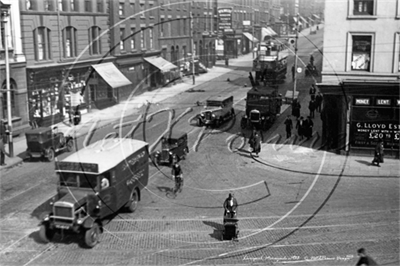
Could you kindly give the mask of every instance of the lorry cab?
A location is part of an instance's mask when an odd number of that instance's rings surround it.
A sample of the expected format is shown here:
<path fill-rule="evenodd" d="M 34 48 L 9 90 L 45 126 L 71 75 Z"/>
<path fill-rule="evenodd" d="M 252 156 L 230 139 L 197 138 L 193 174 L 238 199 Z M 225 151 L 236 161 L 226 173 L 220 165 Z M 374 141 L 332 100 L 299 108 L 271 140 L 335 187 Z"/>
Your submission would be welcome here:
<path fill-rule="evenodd" d="M 208 126 L 217 126 L 217 127 L 227 120 L 231 119 L 234 115 L 233 102 L 233 96 L 214 96 L 206 100 L 205 104 L 204 109 L 200 114 L 198 121 L 199 126 L 205 125 Z"/>
<path fill-rule="evenodd" d="M 186 132 L 178 131 L 173 131 L 164 135 L 161 139 L 161 151 L 157 151 L 155 154 L 155 157 L 157 164 L 165 164 L 172 165 L 174 162 L 174 160 L 180 161 L 186 157 L 187 153 L 189 153 L 188 144 L 188 138 Z"/>
<path fill-rule="evenodd" d="M 42 222 L 39 234 L 43 241 L 50 241 L 54 234 L 61 231 L 79 233 L 84 234 L 86 246 L 93 247 L 97 242 L 103 219 L 124 207 L 131 212 L 135 211 L 141 195 L 141 190 L 148 184 L 148 143 L 138 140 L 117 138 L 115 139 L 107 139 L 96 142 L 74 153 L 63 160 L 56 163 L 56 171 L 58 182 L 57 193 L 50 205 L 51 209 Z"/>

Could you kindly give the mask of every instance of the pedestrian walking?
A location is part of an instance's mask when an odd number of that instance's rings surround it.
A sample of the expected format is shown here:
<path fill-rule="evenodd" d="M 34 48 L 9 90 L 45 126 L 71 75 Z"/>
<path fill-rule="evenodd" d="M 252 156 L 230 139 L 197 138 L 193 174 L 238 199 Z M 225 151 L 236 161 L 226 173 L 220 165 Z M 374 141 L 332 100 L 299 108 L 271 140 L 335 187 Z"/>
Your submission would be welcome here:
<path fill-rule="evenodd" d="M 321 112 L 321 108 L 323 100 L 323 97 L 321 93 L 319 91 L 318 94 L 316 96 L 316 109 L 320 114 Z"/>
<path fill-rule="evenodd" d="M 5 157 L 6 155 L 9 156 L 8 154 L 5 150 L 5 142 L 1 136 L 0 139 L 0 164 L 1 166 L 5 166 L 6 165 L 5 161 Z"/>
<path fill-rule="evenodd" d="M 258 155 L 261 150 L 261 138 L 258 132 L 255 131 L 254 135 L 251 140 L 252 150 L 256 155 L 257 158 L 258 156 Z"/>
<path fill-rule="evenodd" d="M 296 126 L 297 132 L 298 130 L 298 135 L 301 141 L 303 139 L 304 133 L 304 124 L 305 124 L 302 115 L 297 121 Z"/>
<path fill-rule="evenodd" d="M 309 103 L 309 106 L 308 107 L 310 111 L 310 115 L 309 116 L 310 118 L 314 118 L 315 117 L 316 101 L 312 99 L 311 100 Z"/>
<path fill-rule="evenodd" d="M 290 138 L 291 136 L 291 131 L 293 127 L 292 121 L 290 115 L 288 115 L 284 123 L 285 125 L 286 130 L 286 134 L 287 138 Z"/>
<path fill-rule="evenodd" d="M 374 153 L 374 158 L 372 162 L 372 165 L 376 165 L 374 164 L 377 163 L 377 166 L 380 167 L 380 163 L 383 163 L 384 161 L 384 143 L 382 139 L 380 139 L 376 145 Z"/>
<path fill-rule="evenodd" d="M 311 99 L 315 99 L 316 91 L 315 85 L 313 83 L 310 87 L 309 92 Z"/>
<path fill-rule="evenodd" d="M 356 266 L 365 266 L 378 265 L 377 262 L 368 255 L 367 256 L 365 249 L 363 248 L 361 248 L 357 250 L 357 251 L 359 258 L 358 262 L 357 262 Z"/>
<path fill-rule="evenodd" d="M 292 104 L 292 114 L 297 120 L 300 116 L 301 105 L 300 104 L 297 100 L 298 99 L 295 99 Z"/>
<path fill-rule="evenodd" d="M 292 73 L 292 79 L 294 82 L 295 78 L 295 65 L 293 64 L 291 69 Z"/>
<path fill-rule="evenodd" d="M 304 124 L 304 129 L 305 127 L 304 134 L 308 141 L 312 136 L 312 133 L 314 124 L 310 116 L 308 116 Z"/>

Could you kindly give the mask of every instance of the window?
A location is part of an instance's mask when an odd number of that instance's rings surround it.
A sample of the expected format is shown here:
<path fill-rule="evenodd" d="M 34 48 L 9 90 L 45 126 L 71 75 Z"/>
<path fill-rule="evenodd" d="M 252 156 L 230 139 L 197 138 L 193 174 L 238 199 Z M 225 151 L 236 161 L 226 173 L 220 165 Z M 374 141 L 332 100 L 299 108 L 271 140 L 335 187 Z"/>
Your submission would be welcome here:
<path fill-rule="evenodd" d="M 183 21 L 183 34 L 186 35 L 187 35 L 187 25 L 188 21 L 189 20 L 185 19 Z"/>
<path fill-rule="evenodd" d="M 58 0 L 58 10 L 61 11 L 67 11 L 67 0 Z"/>
<path fill-rule="evenodd" d="M 99 27 L 95 26 L 94 26 L 89 29 L 89 52 L 92 56 L 93 55 L 101 54 L 101 38 L 99 37 L 100 35 L 101 30 Z"/>
<path fill-rule="evenodd" d="M 352 39 L 353 42 L 352 47 L 352 56 L 351 69 L 354 70 L 359 70 L 370 71 L 371 50 L 372 36 L 353 36 Z"/>
<path fill-rule="evenodd" d="M 51 59 L 51 54 L 50 43 L 51 45 L 50 36 L 50 29 L 49 29 L 45 27 L 38 27 L 38 28 L 34 30 L 34 36 L 35 56 L 35 60 L 38 61 L 48 60 Z"/>
<path fill-rule="evenodd" d="M 26 10 L 35 10 L 35 9 L 34 5 L 33 0 L 26 0 L 25 2 Z"/>
<path fill-rule="evenodd" d="M 135 36 L 136 28 L 132 27 L 134 28 L 131 28 L 131 50 L 135 50 L 136 49 Z"/>
<path fill-rule="evenodd" d="M 145 4 L 144 3 L 140 3 L 140 16 L 141 18 L 145 18 L 145 13 L 144 15 L 145 8 Z"/>
<path fill-rule="evenodd" d="M 85 0 L 84 5 L 84 11 L 87 12 L 92 12 L 91 0 Z"/>
<path fill-rule="evenodd" d="M 77 40 L 76 36 L 77 30 L 73 27 L 66 27 L 63 31 L 64 54 L 64 57 L 67 58 L 76 57 L 77 53 Z"/>
<path fill-rule="evenodd" d="M 167 23 L 167 35 L 165 36 L 172 36 L 171 22 L 169 20 Z"/>
<path fill-rule="evenodd" d="M 124 3 L 119 3 L 119 16 L 124 16 L 125 15 L 124 12 Z"/>
<path fill-rule="evenodd" d="M 164 27 L 165 19 L 163 18 L 161 18 L 160 29 L 160 37 L 164 37 Z"/>
<path fill-rule="evenodd" d="M 77 5 L 75 4 L 75 0 L 70 0 L 70 7 L 71 11 L 78 11 Z"/>
<path fill-rule="evenodd" d="M 131 2 L 130 5 L 132 12 L 132 14 L 135 14 L 135 3 L 133 2 Z"/>
<path fill-rule="evenodd" d="M 45 3 L 45 11 L 54 11 L 54 8 L 52 0 L 46 0 Z"/>
<path fill-rule="evenodd" d="M 123 50 L 125 50 L 125 44 L 124 40 L 125 36 L 125 30 L 124 28 L 120 28 L 120 48 L 121 52 Z"/>
<path fill-rule="evenodd" d="M 354 0 L 354 9 L 353 14 L 356 15 L 373 15 L 374 4 L 374 0 Z"/>
<path fill-rule="evenodd" d="M 142 28 L 140 33 L 141 43 L 141 49 L 145 49 L 146 48 L 145 37 L 145 30 L 146 29 Z"/>
<path fill-rule="evenodd" d="M 103 13 L 104 11 L 103 0 L 97 0 L 97 12 L 99 13 Z"/>
<path fill-rule="evenodd" d="M 153 46 L 153 29 L 150 28 L 149 31 L 149 37 L 150 49 L 151 49 L 155 48 Z"/>

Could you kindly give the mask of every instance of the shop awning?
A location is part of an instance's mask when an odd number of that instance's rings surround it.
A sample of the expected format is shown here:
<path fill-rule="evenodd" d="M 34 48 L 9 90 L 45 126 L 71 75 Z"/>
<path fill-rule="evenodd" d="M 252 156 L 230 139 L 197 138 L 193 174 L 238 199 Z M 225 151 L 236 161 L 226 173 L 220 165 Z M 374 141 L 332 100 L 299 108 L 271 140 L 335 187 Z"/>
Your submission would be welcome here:
<path fill-rule="evenodd" d="M 299 26 L 302 26 L 302 23 L 299 21 L 297 21 L 297 17 L 293 17 L 293 18 L 296 24 L 297 22 Z"/>
<path fill-rule="evenodd" d="M 308 24 L 308 21 L 301 16 L 300 15 L 300 20 L 304 22 L 302 23 Z"/>
<path fill-rule="evenodd" d="M 179 68 L 177 66 L 161 57 L 145 57 L 144 60 L 161 70 L 163 72 L 167 72 L 171 70 Z"/>
<path fill-rule="evenodd" d="M 260 39 L 264 40 L 266 36 L 273 37 L 275 37 L 279 35 L 269 27 L 265 28 L 266 27 L 262 27 L 261 32 L 261 36 L 262 38 Z"/>
<path fill-rule="evenodd" d="M 97 64 L 92 66 L 95 70 L 104 80 L 106 82 L 113 88 L 116 88 L 132 84 L 120 71 L 112 62 L 108 62 L 110 63 Z"/>
<path fill-rule="evenodd" d="M 243 35 L 251 41 L 254 42 L 258 42 L 259 40 L 252 35 L 253 34 L 247 32 L 243 32 Z"/>
<path fill-rule="evenodd" d="M 320 17 L 318 15 L 314 14 L 313 15 L 316 19 L 320 20 Z"/>

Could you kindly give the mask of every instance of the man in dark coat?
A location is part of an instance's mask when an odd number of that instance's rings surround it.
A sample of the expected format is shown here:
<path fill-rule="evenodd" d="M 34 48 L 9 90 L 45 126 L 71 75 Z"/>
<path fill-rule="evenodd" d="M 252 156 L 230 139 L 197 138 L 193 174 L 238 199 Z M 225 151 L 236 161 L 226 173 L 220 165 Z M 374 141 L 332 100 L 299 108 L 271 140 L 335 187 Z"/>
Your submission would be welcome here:
<path fill-rule="evenodd" d="M 227 214 L 229 210 L 230 213 L 233 213 L 235 215 L 238 205 L 236 198 L 233 197 L 235 196 L 231 193 L 229 193 L 228 198 L 225 200 L 223 205 L 224 209 L 224 218 Z"/>
<path fill-rule="evenodd" d="M 300 139 L 301 140 L 302 140 L 304 135 L 304 131 L 305 121 L 304 122 L 302 115 L 297 121 L 296 126 L 297 131 L 298 129 L 298 135 Z"/>
<path fill-rule="evenodd" d="M 309 92 L 311 99 L 315 99 L 316 91 L 315 85 L 313 84 L 312 84 L 309 90 Z"/>
<path fill-rule="evenodd" d="M 315 117 L 316 101 L 312 99 L 311 100 L 309 103 L 309 106 L 308 107 L 310 111 L 310 118 L 314 118 Z"/>
<path fill-rule="evenodd" d="M 284 123 L 285 125 L 286 130 L 287 138 L 290 138 L 291 136 L 291 131 L 293 127 L 292 121 L 290 115 L 288 115 Z"/>
<path fill-rule="evenodd" d="M 316 110 L 321 113 L 321 107 L 322 105 L 323 97 L 319 91 L 318 94 L 316 96 Z"/>
<path fill-rule="evenodd" d="M 363 248 L 359 248 L 357 252 L 359 256 L 359 259 L 356 265 L 357 266 L 363 266 L 378 265 L 370 256 L 366 255 L 365 249 Z"/>
<path fill-rule="evenodd" d="M 313 122 L 310 116 L 308 116 L 305 122 L 304 129 L 305 127 L 304 132 L 305 137 L 306 135 L 307 140 L 309 140 L 312 136 L 312 132 L 314 123 Z"/>
<path fill-rule="evenodd" d="M 295 99 L 292 104 L 292 115 L 296 117 L 297 120 L 300 116 L 300 113 L 301 107 L 300 103 Z"/>
<path fill-rule="evenodd" d="M 258 132 L 255 132 L 254 136 L 253 136 L 251 141 L 252 145 L 252 152 L 256 153 L 256 156 L 258 156 L 258 154 L 261 150 L 261 137 Z"/>
<path fill-rule="evenodd" d="M 380 139 L 377 144 L 375 148 L 374 154 L 374 158 L 372 162 L 372 164 L 373 166 L 376 162 L 377 164 L 377 166 L 380 167 L 380 163 L 383 163 L 384 161 L 383 156 L 384 158 L 384 144 L 382 139 Z"/>

